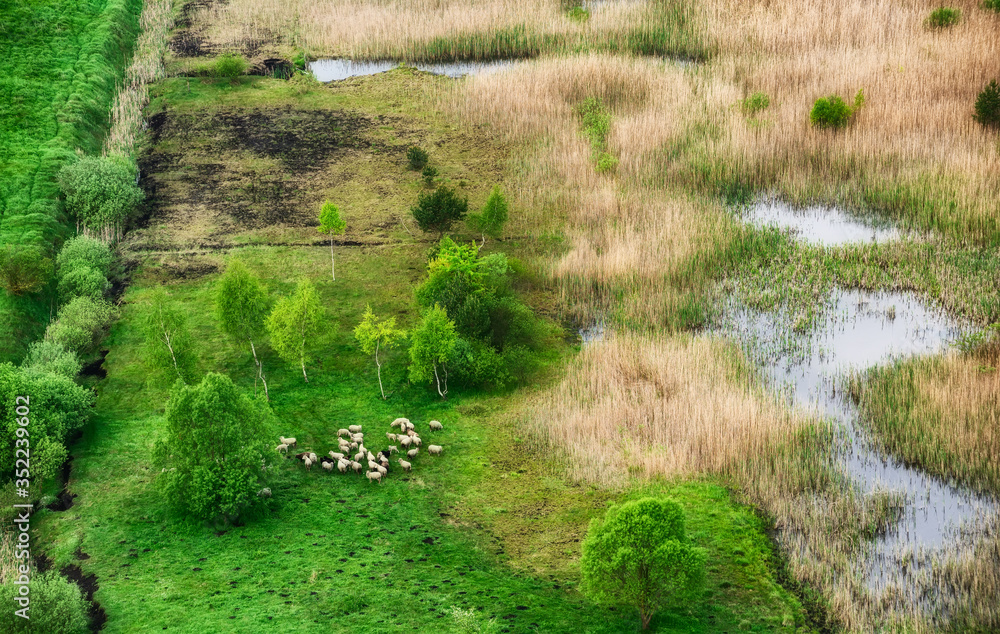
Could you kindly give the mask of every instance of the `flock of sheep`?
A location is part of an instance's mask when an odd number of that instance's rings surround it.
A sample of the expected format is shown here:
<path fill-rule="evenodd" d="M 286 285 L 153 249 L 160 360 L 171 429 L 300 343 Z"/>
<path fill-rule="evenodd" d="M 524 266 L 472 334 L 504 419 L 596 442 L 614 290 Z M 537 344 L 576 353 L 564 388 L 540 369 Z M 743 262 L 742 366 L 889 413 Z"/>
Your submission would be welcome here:
<path fill-rule="evenodd" d="M 350 470 L 360 474 L 364 471 L 368 479 L 373 482 L 379 482 L 388 474 L 391 454 L 399 452 L 400 448 L 394 444 L 374 454 L 364 445 L 364 435 L 361 425 L 352 425 L 345 429 L 339 429 L 337 433 L 338 451 L 330 451 L 328 456 L 319 457 L 310 450 L 294 455 L 309 469 L 318 461 L 326 471 L 332 472 L 335 468 L 342 473 L 346 473 Z M 399 433 L 387 432 L 386 437 L 390 442 L 395 441 L 405 450 L 407 458 L 412 459 L 419 453 L 422 440 L 416 432 L 415 427 L 407 418 L 398 418 L 390 424 L 390 428 L 399 428 Z M 297 446 L 297 439 L 280 436 L 276 451 L 287 455 L 288 449 Z M 431 444 L 426 449 L 432 455 L 440 455 L 443 451 L 443 446 Z M 396 460 L 403 470 L 411 471 L 412 463 L 400 457 Z M 443 425 L 434 419 L 428 426 L 431 431 L 443 431 Z"/>

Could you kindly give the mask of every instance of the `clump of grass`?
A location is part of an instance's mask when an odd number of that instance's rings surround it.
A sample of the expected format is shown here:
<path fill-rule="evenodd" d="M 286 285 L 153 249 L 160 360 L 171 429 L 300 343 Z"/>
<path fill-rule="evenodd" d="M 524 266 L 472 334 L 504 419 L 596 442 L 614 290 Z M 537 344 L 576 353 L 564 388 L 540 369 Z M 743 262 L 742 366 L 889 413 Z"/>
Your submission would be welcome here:
<path fill-rule="evenodd" d="M 847 104 L 842 98 L 836 95 L 817 99 L 810 113 L 810 121 L 813 126 L 820 128 L 831 128 L 835 129 L 845 127 L 864 103 L 863 91 L 859 90 L 856 94 L 852 105 Z"/>
<path fill-rule="evenodd" d="M 1000 13 L 1000 0 L 984 0 L 981 6 L 985 9 L 995 11 Z"/>
<path fill-rule="evenodd" d="M 931 12 L 925 23 L 928 27 L 937 29 L 949 27 L 959 22 L 961 15 L 961 10 L 954 8 L 941 6 Z"/>
<path fill-rule="evenodd" d="M 975 112 L 974 116 L 975 120 L 985 126 L 1000 127 L 1000 85 L 997 80 L 991 80 L 979 94 L 976 100 L 974 108 Z"/>
<path fill-rule="evenodd" d="M 750 115 L 754 115 L 766 109 L 770 106 L 770 98 L 766 93 L 758 91 L 740 101 L 740 106 L 744 113 Z"/>
<path fill-rule="evenodd" d="M 218 58 L 215 62 L 213 70 L 213 74 L 218 77 L 228 79 L 233 82 L 239 77 L 245 74 L 250 66 L 247 61 L 242 55 L 235 53 L 225 53 Z"/>
<path fill-rule="evenodd" d="M 427 165 L 429 158 L 428 152 L 417 146 L 412 146 L 407 151 L 407 161 L 410 169 L 418 171 L 423 169 Z"/>
<path fill-rule="evenodd" d="M 588 138 L 591 144 L 595 168 L 598 173 L 607 173 L 615 171 L 620 161 L 607 150 L 607 140 L 611 125 L 611 116 L 599 98 L 589 97 L 577 106 L 577 113 L 581 120 L 581 126 L 583 135 Z"/>

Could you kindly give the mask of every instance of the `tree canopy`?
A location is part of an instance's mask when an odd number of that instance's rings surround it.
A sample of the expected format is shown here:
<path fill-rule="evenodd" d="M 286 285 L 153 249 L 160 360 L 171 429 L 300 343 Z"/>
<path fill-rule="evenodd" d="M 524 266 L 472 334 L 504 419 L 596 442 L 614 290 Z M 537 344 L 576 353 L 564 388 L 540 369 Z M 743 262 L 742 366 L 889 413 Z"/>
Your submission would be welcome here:
<path fill-rule="evenodd" d="M 445 399 L 448 392 L 446 363 L 455 348 L 457 337 L 454 324 L 442 307 L 436 305 L 424 313 L 422 322 L 411 334 L 410 359 L 410 378 L 415 382 L 434 382 L 440 396 Z"/>
<path fill-rule="evenodd" d="M 440 236 L 451 227 L 453 223 L 464 218 L 468 210 L 468 200 L 460 197 L 451 189 L 443 185 L 430 193 L 423 193 L 419 195 L 417 204 L 410 209 L 419 228 L 426 232 L 436 231 Z"/>
<path fill-rule="evenodd" d="M 691 545 L 687 539 L 684 514 L 679 504 L 667 499 L 644 498 L 610 508 L 603 519 L 593 519 L 582 550 L 581 567 L 584 593 L 600 604 L 633 606 L 639 609 L 643 629 L 647 628 L 654 614 L 672 601 L 689 598 L 703 580 L 706 555 L 704 549 Z"/>
<path fill-rule="evenodd" d="M 381 350 L 395 347 L 401 339 L 406 336 L 405 331 L 395 328 L 396 322 L 395 317 L 391 317 L 385 320 L 379 321 L 372 310 L 370 305 L 366 305 L 366 310 L 362 321 L 354 330 L 355 337 L 365 355 L 373 355 L 377 366 L 377 371 L 380 390 L 383 400 L 386 399 L 381 377 L 381 362 L 379 356 Z"/>
<path fill-rule="evenodd" d="M 294 296 L 284 297 L 278 301 L 267 320 L 266 325 L 271 338 L 272 347 L 286 363 L 300 363 L 305 382 L 309 382 L 305 365 L 312 360 L 309 351 L 309 342 L 319 334 L 324 312 L 317 292 L 312 282 L 305 279 L 299 281 Z"/>
<path fill-rule="evenodd" d="M 195 362 L 195 358 L 190 333 L 184 312 L 170 300 L 170 296 L 160 287 L 149 293 L 142 305 L 139 315 L 139 325 L 145 341 L 145 360 L 152 370 L 174 374 L 184 382 L 191 376 Z"/>
<path fill-rule="evenodd" d="M 265 322 L 268 314 L 269 304 L 267 294 L 259 279 L 249 271 L 241 260 L 232 260 L 228 265 L 216 288 L 216 299 L 215 306 L 216 316 L 224 333 L 241 345 L 248 344 L 251 350 L 257 370 L 257 379 L 262 380 L 266 398 L 268 395 L 267 384 L 254 342 L 265 330 Z"/>
<path fill-rule="evenodd" d="M 333 236 L 343 234 L 346 228 L 346 221 L 342 218 L 338 207 L 330 201 L 326 201 L 322 207 L 319 216 L 319 223 L 318 232 L 330 235 L 331 259 L 331 271 L 332 277 L 335 281 L 335 271 L 333 245 Z"/>
<path fill-rule="evenodd" d="M 179 381 L 175 384 L 166 408 L 166 434 L 157 444 L 156 456 L 166 470 L 160 475 L 163 491 L 172 505 L 183 513 L 202 520 L 219 519 L 229 524 L 263 504 L 257 494 L 263 486 L 268 463 L 272 452 L 267 449 L 272 413 L 262 399 L 253 399 L 240 389 L 225 375 L 209 372 L 198 385 L 184 385 Z"/>

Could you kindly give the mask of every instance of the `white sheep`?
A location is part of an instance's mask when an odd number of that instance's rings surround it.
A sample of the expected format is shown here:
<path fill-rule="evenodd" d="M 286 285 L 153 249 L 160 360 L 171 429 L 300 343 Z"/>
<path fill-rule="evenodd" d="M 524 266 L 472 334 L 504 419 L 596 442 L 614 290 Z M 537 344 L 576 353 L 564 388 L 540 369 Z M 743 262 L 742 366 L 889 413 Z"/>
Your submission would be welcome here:
<path fill-rule="evenodd" d="M 382 454 L 378 454 L 378 459 L 377 461 L 383 466 L 387 466 L 389 463 L 388 459 Z"/>
<path fill-rule="evenodd" d="M 395 427 L 399 426 L 401 429 L 405 429 L 405 425 L 410 423 L 407 418 L 396 418 L 390 425 L 390 427 Z"/>
<path fill-rule="evenodd" d="M 378 471 L 368 471 L 366 477 L 371 481 L 376 482 L 380 482 L 382 477 L 382 473 Z"/>
<path fill-rule="evenodd" d="M 341 459 L 337 461 L 337 468 L 341 473 L 345 473 L 350 465 L 348 461 Z"/>
<path fill-rule="evenodd" d="M 334 467 L 334 463 L 331 461 L 329 462 L 324 462 L 322 463 L 322 467 L 326 470 L 332 472 L 332 471 Z"/>
<path fill-rule="evenodd" d="M 390 445 L 387 450 L 389 453 L 390 454 L 394 453 L 398 451 L 398 448 L 394 445 Z"/>
<path fill-rule="evenodd" d="M 421 440 L 419 436 L 414 435 L 412 438 L 412 444 L 418 447 L 420 446 L 422 441 Z"/>
<path fill-rule="evenodd" d="M 355 442 L 350 442 L 348 446 L 348 450 L 351 451 L 358 449 L 359 445 L 359 443 Z"/>
<path fill-rule="evenodd" d="M 432 455 L 441 455 L 443 451 L 443 447 L 438 445 L 428 445 L 428 452 Z"/>
<path fill-rule="evenodd" d="M 414 424 L 408 421 L 407 420 L 406 427 L 407 431 L 413 431 L 416 429 L 415 428 Z"/>
<path fill-rule="evenodd" d="M 366 455 L 367 459 L 370 461 L 371 461 L 375 460 L 375 456 L 369 450 Z"/>
<path fill-rule="evenodd" d="M 386 436 L 388 440 L 393 441 L 397 438 L 396 434 L 390 433 L 392 432 L 388 432 L 387 431 Z"/>
<path fill-rule="evenodd" d="M 376 462 L 372 460 L 368 460 L 368 468 L 371 470 L 377 470 L 378 465 L 379 466 Z"/>
<path fill-rule="evenodd" d="M 397 460 L 397 461 L 401 468 L 408 472 L 411 471 L 412 466 L 410 462 L 400 459 Z"/>
<path fill-rule="evenodd" d="M 359 473 L 363 470 L 363 466 L 360 462 L 354 461 L 353 460 L 350 464 L 351 468 L 356 472 Z"/>
<path fill-rule="evenodd" d="M 413 458 L 417 456 L 419 452 L 419 448 L 415 448 L 406 452 L 408 457 L 412 459 Z"/>
<path fill-rule="evenodd" d="M 411 443 L 412 441 L 412 437 L 406 436 L 402 436 L 398 438 L 398 443 L 404 447 L 408 447 Z"/>
<path fill-rule="evenodd" d="M 314 463 L 318 461 L 318 457 L 315 453 L 310 451 L 308 454 L 309 459 Z"/>
<path fill-rule="evenodd" d="M 352 433 L 357 433 L 362 432 L 362 426 L 360 425 L 351 425 L 348 430 Z"/>
<path fill-rule="evenodd" d="M 287 454 L 288 446 L 288 445 L 284 443 L 281 443 L 276 446 L 276 450 L 278 453 Z"/>
<path fill-rule="evenodd" d="M 268 497 L 268 498 L 272 496 L 272 493 L 270 488 L 263 488 L 257 493 L 258 497 Z"/>
<path fill-rule="evenodd" d="M 307 456 L 303 456 L 303 461 L 307 469 L 307 470 L 311 470 L 311 465 L 312 467 L 313 461 Z"/>
<path fill-rule="evenodd" d="M 281 443 L 287 445 L 290 447 L 296 446 L 297 442 L 296 438 L 292 437 L 290 438 L 286 438 L 282 436 L 278 436 Z"/>
<path fill-rule="evenodd" d="M 364 434 L 362 433 L 351 434 L 351 440 L 354 442 L 362 443 L 364 440 Z"/>
<path fill-rule="evenodd" d="M 442 423 L 436 420 L 430 421 L 429 428 L 429 429 L 438 431 L 443 430 L 443 426 Z"/>
<path fill-rule="evenodd" d="M 365 452 L 360 451 L 354 455 L 354 460 L 356 461 L 360 461 L 366 457 L 366 456 Z"/>
<path fill-rule="evenodd" d="M 330 457 L 335 459 L 336 460 L 343 460 L 346 456 L 342 453 L 334 452 L 335 451 L 330 451 L 329 453 Z"/>
<path fill-rule="evenodd" d="M 376 469 L 378 473 L 379 473 L 383 476 L 387 475 L 387 468 L 381 465 L 378 465 Z"/>
<path fill-rule="evenodd" d="M 350 431 L 347 429 L 340 428 L 342 429 L 338 429 L 337 434 L 338 438 L 341 436 L 350 436 Z"/>

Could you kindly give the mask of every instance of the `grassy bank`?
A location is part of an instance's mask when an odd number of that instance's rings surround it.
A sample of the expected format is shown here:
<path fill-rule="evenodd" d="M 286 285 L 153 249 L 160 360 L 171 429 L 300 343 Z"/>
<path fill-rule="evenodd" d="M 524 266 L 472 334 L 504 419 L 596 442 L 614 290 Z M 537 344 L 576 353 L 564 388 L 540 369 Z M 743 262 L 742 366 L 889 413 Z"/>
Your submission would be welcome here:
<path fill-rule="evenodd" d="M 51 248 L 67 234 L 65 219 L 60 208 L 55 177 L 60 167 L 79 149 L 89 153 L 100 150 L 107 126 L 112 98 L 138 29 L 138 18 L 143 3 L 139 0 L 107 0 L 26 2 L 17 0 L 5 4 L 0 38 L 0 153 L 5 157 L 0 166 L 0 243 L 29 243 Z M 13 298 L 4 293 L 0 297 L 0 359 L 18 359 L 28 343 L 39 335 L 48 315 L 48 298 Z"/>

